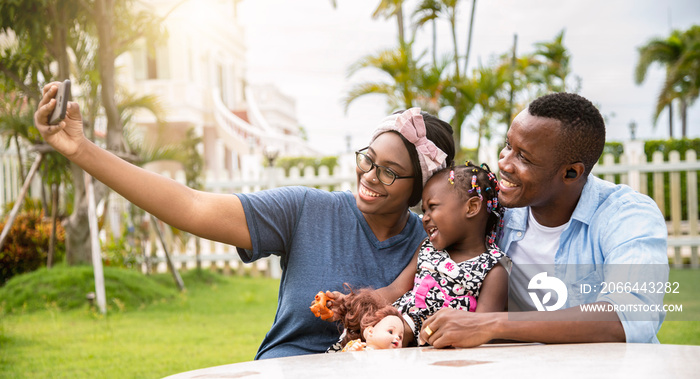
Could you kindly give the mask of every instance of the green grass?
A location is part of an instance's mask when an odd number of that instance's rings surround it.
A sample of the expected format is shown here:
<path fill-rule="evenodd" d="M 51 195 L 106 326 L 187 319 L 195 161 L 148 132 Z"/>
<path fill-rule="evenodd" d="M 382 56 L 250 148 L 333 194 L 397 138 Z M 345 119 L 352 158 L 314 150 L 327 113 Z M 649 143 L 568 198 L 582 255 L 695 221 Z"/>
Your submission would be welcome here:
<path fill-rule="evenodd" d="M 669 293 L 664 296 L 664 304 L 682 304 L 682 312 L 667 312 L 667 316 L 657 336 L 658 336 L 660 343 L 690 345 L 700 345 L 700 271 L 691 269 L 679 270 L 671 269 L 669 279 L 671 283 L 677 282 L 680 285 L 677 287 L 678 293 Z"/>
<path fill-rule="evenodd" d="M 23 313 L 50 308 L 60 310 L 87 308 L 86 294 L 95 291 L 93 270 L 92 266 L 84 266 L 68 267 L 61 265 L 51 269 L 42 268 L 36 271 L 15 277 L 8 281 L 0 290 L 0 308 L 9 313 Z M 162 275 L 152 277 L 147 277 L 135 271 L 121 269 L 110 267 L 104 267 L 105 290 L 108 298 L 108 306 L 110 310 L 134 310 L 159 300 L 167 300 L 175 298 L 178 293 L 174 285 L 162 282 Z"/>
<path fill-rule="evenodd" d="M 204 271 L 199 274 L 194 271 L 182 273 L 188 292 L 179 294 L 172 279 L 169 275 L 147 276 L 121 269 L 105 268 L 109 311 L 105 317 L 87 305 L 84 294 L 93 290 L 92 270 L 88 267 L 59 267 L 49 270 L 42 270 L 14 278 L 0 289 L 0 378 L 33 378 L 37 377 L 68 378 L 155 378 L 196 369 L 251 360 L 274 318 L 279 281 L 265 278 L 226 277 Z M 700 270 L 671 270 L 671 280 L 681 283 L 680 294 L 667 297 L 665 302 L 683 304 L 684 320 L 700 320 Z M 672 321 L 675 315 L 668 317 L 658 336 L 662 343 L 700 345 L 700 321 Z"/>
<path fill-rule="evenodd" d="M 274 318 L 278 281 L 264 278 L 222 277 L 204 271 L 201 277 L 194 272 L 184 273 L 183 278 L 188 290 L 183 295 L 174 291 L 175 285 L 169 276 L 149 277 L 137 274 L 138 281 L 159 293 L 139 301 L 139 296 L 126 296 L 133 293 L 133 288 L 122 293 L 123 300 L 114 301 L 114 296 L 107 290 L 111 304 L 106 317 L 85 305 L 67 309 L 60 308 L 55 301 L 44 302 L 43 309 L 32 311 L 36 306 L 31 304 L 10 310 L 6 304 L 0 323 L 0 378 L 48 377 L 57 378 L 104 378 L 159 377 L 200 368 L 251 360 Z M 130 272 L 118 269 L 117 280 L 135 284 Z M 3 287 L 0 291 L 0 302 L 6 299 Z M 50 271 L 69 271 L 73 269 L 59 268 Z M 77 297 L 84 299 L 84 292 Z"/>

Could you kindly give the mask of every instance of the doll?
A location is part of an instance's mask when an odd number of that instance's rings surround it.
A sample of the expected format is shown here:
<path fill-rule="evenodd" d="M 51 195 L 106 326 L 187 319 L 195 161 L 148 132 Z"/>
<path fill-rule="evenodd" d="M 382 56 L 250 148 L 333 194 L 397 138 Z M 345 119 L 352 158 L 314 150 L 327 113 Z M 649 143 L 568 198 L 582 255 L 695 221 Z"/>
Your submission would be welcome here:
<path fill-rule="evenodd" d="M 343 351 L 357 351 L 379 349 L 387 349 L 402 348 L 404 325 L 400 312 L 374 291 L 370 289 L 362 289 L 356 292 L 352 291 L 344 297 L 330 321 L 339 321 L 344 328 L 343 337 L 340 343 Z M 326 298 L 317 296 L 315 304 L 319 304 L 319 300 Z M 322 301 L 323 309 L 328 301 Z M 319 316 L 323 319 L 323 313 L 319 310 Z"/>

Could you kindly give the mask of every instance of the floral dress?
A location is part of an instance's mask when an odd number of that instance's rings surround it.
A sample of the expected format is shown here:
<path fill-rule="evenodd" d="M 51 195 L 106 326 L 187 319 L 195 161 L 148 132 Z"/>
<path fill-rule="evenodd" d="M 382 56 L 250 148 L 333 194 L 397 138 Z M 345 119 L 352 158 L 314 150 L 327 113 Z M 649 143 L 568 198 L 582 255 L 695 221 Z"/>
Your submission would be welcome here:
<path fill-rule="evenodd" d="M 393 304 L 405 317 L 410 324 L 409 318 L 413 323 L 412 327 L 414 332 L 415 341 L 418 341 L 418 334 L 422 327 L 423 321 L 442 308 L 460 309 L 473 312 L 476 308 L 481 286 L 486 275 L 499 261 L 505 254 L 494 245 L 481 255 L 459 263 L 453 262 L 446 250 L 436 250 L 427 238 L 422 244 L 419 253 L 413 289 L 402 296 Z"/>

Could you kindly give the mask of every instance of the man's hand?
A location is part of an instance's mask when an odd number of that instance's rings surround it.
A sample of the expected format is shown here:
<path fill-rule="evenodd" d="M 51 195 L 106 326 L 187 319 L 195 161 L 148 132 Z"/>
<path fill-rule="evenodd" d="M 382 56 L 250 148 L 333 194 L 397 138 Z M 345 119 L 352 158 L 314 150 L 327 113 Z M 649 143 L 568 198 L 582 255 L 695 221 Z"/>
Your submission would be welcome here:
<path fill-rule="evenodd" d="M 73 102 L 68 102 L 67 106 L 66 117 L 57 125 L 48 125 L 48 119 L 56 105 L 55 97 L 60 83 L 56 82 L 52 82 L 43 88 L 43 95 L 38 108 L 34 115 L 34 123 L 45 141 L 51 145 L 55 150 L 69 158 L 80 151 L 80 147 L 85 139 L 83 132 L 83 125 L 79 107 L 77 103 Z"/>
<path fill-rule="evenodd" d="M 477 313 L 449 308 L 443 308 L 427 319 L 424 323 L 419 336 L 421 340 L 437 348 L 452 347 L 473 347 L 481 345 L 489 341 L 494 338 L 494 334 L 495 320 L 506 313 Z"/>

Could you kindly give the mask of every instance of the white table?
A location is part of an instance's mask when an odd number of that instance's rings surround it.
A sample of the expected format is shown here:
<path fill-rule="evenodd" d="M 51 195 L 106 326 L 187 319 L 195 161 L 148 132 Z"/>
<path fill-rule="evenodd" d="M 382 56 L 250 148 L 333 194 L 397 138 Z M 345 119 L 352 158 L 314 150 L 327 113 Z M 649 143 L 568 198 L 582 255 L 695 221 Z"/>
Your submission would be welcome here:
<path fill-rule="evenodd" d="M 431 347 L 298 356 L 238 363 L 208 368 L 172 375 L 168 379 L 221 378 L 290 378 L 331 379 L 352 377 L 365 379 L 374 378 L 456 378 L 483 379 L 492 377 L 517 379 L 526 378 L 562 378 L 566 379 L 585 378 L 700 378 L 700 346 L 602 343 L 598 344 L 572 344 L 554 345 L 532 344 L 498 344 L 469 349 L 435 349 Z"/>

